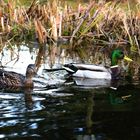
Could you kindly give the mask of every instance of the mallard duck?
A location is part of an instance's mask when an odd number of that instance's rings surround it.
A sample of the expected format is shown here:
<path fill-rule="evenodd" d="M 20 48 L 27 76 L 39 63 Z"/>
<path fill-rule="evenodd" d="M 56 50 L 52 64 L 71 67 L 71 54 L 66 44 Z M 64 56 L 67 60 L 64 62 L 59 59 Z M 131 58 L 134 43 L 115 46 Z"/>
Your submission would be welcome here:
<path fill-rule="evenodd" d="M 9 89 L 11 88 L 19 90 L 17 89 L 21 88 L 25 88 L 23 87 L 27 88 L 25 87 L 33 88 L 33 83 L 32 79 L 36 72 L 36 69 L 34 64 L 29 64 L 26 70 L 26 74 L 25 76 L 21 74 L 14 72 L 10 71 L 6 71 L 2 69 L 0 69 L 0 89 Z"/>
<path fill-rule="evenodd" d="M 121 70 L 118 64 L 118 61 L 124 58 L 124 59 L 128 60 L 128 58 L 124 56 L 124 54 L 122 50 L 118 49 L 117 49 L 113 51 L 111 55 L 111 66 L 110 68 L 106 68 L 106 67 L 100 65 L 86 64 L 76 64 L 74 63 L 66 64 L 62 67 L 67 71 L 69 76 L 78 77 L 86 78 L 103 79 L 118 79 L 120 75 Z M 130 59 L 129 59 L 130 61 L 132 60 Z"/>

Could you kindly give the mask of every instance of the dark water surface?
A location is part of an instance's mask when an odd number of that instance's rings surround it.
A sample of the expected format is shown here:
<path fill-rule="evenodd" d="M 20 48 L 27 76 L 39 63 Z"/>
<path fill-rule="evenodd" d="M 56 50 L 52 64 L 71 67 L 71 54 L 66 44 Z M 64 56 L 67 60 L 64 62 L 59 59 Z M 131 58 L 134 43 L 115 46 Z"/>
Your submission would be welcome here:
<path fill-rule="evenodd" d="M 78 81 L 66 83 L 66 82 L 63 78 L 64 72 L 46 73 L 39 72 L 39 74 L 46 78 L 45 85 L 52 84 L 56 85 L 52 89 L 48 88 L 36 88 L 33 92 L 29 91 L 18 93 L 0 91 L 0 138 L 5 140 L 10 139 L 34 139 L 57 140 L 134 140 L 138 140 L 140 135 L 140 82 L 134 82 L 130 83 L 126 82 L 122 82 L 119 86 L 117 84 L 117 89 L 113 88 L 110 88 L 110 81 L 98 81 L 90 80 L 78 79 Z M 30 63 L 34 63 L 39 50 L 34 49 L 29 51 L 29 49 L 21 45 L 21 52 L 20 49 L 16 49 L 13 53 L 7 49 L 1 53 L 1 61 L 4 66 L 8 69 L 19 72 L 23 74 L 25 73 L 26 66 Z M 44 53 L 45 57 L 45 61 L 43 67 L 47 67 L 49 62 L 54 61 L 54 56 L 57 55 L 55 61 L 55 62 L 64 63 L 76 61 L 79 61 L 79 58 L 75 55 L 71 56 L 67 54 L 62 50 L 54 48 L 53 52 L 50 57 L 48 51 Z M 51 66 L 54 63 L 50 63 Z M 43 79 L 39 81 L 43 81 Z"/>
<path fill-rule="evenodd" d="M 111 140 L 109 139 L 118 140 L 133 140 L 140 136 L 140 87 L 139 83 L 133 84 L 120 85 L 116 91 L 110 88 L 85 88 L 74 85 L 66 85 L 59 88 L 46 90 L 38 92 L 32 94 L 33 101 L 32 108 L 28 108 L 28 102 L 25 102 L 23 93 L 18 94 L 10 93 L 0 93 L 1 98 L 0 99 L 0 138 L 17 139 L 25 138 L 34 139 L 61 140 Z"/>

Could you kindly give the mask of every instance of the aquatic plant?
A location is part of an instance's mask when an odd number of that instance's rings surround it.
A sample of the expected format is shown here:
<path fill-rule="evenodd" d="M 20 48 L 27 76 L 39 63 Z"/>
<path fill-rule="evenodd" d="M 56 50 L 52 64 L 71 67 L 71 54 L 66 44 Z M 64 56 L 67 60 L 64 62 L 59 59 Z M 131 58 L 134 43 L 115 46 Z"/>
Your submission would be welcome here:
<path fill-rule="evenodd" d="M 33 0 L 30 6 L 24 6 L 16 1 L 12 0 L 7 0 L 7 2 L 2 0 L 0 6 L 0 43 L 2 47 L 5 42 L 13 42 L 15 41 L 22 42 L 26 40 L 34 41 L 37 40 L 42 44 L 51 42 L 56 43 L 59 41 L 70 41 L 74 48 L 80 45 L 87 44 L 109 45 L 111 46 L 116 45 L 118 46 L 126 44 L 130 46 L 132 51 L 138 52 L 140 54 L 139 44 L 140 40 L 140 30 L 139 28 L 140 24 L 140 20 L 139 11 L 140 7 L 137 5 L 135 9 L 136 10 L 132 10 L 129 3 L 126 3 L 123 7 L 121 3 L 113 2 L 108 2 L 103 4 L 99 3 L 93 2 L 78 4 L 75 6 L 68 4 L 67 2 L 55 0 L 49 1 L 40 4 L 37 0 Z"/>

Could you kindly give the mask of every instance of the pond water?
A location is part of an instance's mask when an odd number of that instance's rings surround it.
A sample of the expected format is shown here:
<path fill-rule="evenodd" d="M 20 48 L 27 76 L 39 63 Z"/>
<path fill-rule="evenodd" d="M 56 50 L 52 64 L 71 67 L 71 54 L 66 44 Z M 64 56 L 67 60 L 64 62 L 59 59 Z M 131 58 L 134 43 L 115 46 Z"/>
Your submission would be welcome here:
<path fill-rule="evenodd" d="M 54 67 L 59 64 L 73 61 L 69 55 L 66 57 L 63 51 L 61 51 L 60 55 L 55 58 L 51 56 L 47 53 L 38 73 L 41 76 L 39 80 L 43 81 L 47 85 L 56 85 L 49 88 L 35 88 L 31 94 L 27 94 L 28 98 L 23 92 L 17 93 L 9 92 L 1 90 L 0 95 L 0 139 L 36 139 L 59 140 L 130 140 L 139 139 L 140 133 L 140 81 L 135 81 L 131 82 L 124 81 L 120 83 L 114 83 L 117 84 L 117 88 L 111 88 L 109 81 L 103 81 L 103 83 L 98 81 L 84 81 L 84 79 L 73 79 L 76 81 L 65 81 L 64 75 L 65 73 L 64 71 L 47 73 L 41 71 L 44 68 L 46 68 L 53 64 Z M 25 73 L 26 66 L 30 63 L 34 63 L 38 53 L 38 49 L 32 49 L 32 51 L 28 48 L 22 45 L 21 49 L 15 48 L 14 54 L 8 49 L 4 50 L 1 59 L 3 65 L 6 66 L 5 69 L 19 72 L 23 74 Z M 75 61 L 79 61 L 79 58 L 75 56 Z M 78 85 L 79 81 L 82 81 L 82 85 Z M 55 63 L 47 64 L 55 60 Z M 66 58 L 63 61 L 63 55 Z M 78 82 L 75 80 L 79 80 Z M 89 85 L 86 83 L 90 83 Z"/>

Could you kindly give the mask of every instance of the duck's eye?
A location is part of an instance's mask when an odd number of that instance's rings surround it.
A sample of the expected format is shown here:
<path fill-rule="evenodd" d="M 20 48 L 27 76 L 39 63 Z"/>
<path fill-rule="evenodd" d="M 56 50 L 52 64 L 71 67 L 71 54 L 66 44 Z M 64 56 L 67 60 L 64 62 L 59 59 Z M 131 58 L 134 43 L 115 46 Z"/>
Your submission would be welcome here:
<path fill-rule="evenodd" d="M 121 52 L 119 53 L 123 54 L 125 53 Z"/>

